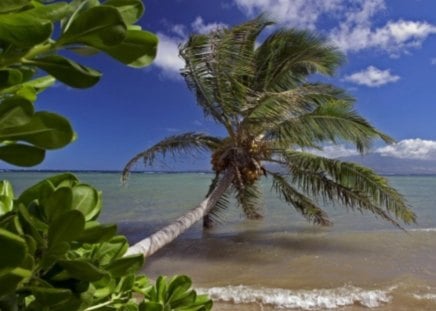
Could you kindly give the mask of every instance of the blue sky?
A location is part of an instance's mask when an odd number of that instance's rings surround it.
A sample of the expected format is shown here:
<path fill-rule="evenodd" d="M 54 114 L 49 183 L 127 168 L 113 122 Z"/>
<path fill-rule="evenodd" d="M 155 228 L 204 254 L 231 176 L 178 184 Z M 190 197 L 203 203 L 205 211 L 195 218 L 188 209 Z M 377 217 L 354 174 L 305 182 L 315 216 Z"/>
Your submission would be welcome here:
<path fill-rule="evenodd" d="M 392 146 L 375 145 L 373 151 L 381 154 L 405 158 L 436 159 L 436 13 L 436 1 L 432 0 L 205 0 L 145 0 L 146 11 L 141 21 L 143 28 L 158 34 L 160 41 L 157 59 L 151 67 L 139 70 L 127 68 L 103 55 L 87 59 L 82 62 L 103 72 L 103 77 L 98 85 L 89 90 L 75 90 L 59 84 L 40 95 L 37 105 L 39 109 L 57 112 L 70 119 L 78 136 L 77 141 L 61 150 L 49 152 L 44 162 L 36 169 L 121 169 L 131 156 L 157 142 L 164 137 L 188 131 L 201 131 L 220 135 L 224 132 L 210 121 L 205 120 L 192 95 L 178 73 L 183 64 L 177 53 L 177 46 L 193 32 L 206 32 L 217 26 L 224 27 L 240 23 L 263 12 L 276 19 L 281 26 L 313 29 L 330 38 L 347 56 L 347 62 L 329 82 L 348 90 L 357 100 L 356 109 L 373 124 L 396 139 L 398 143 Z M 195 158 L 175 163 L 169 161 L 167 169 L 207 168 L 207 161 L 203 158 Z M 324 154 L 330 156 L 352 155 L 354 151 L 345 146 L 334 147 L 326 146 Z M 5 168 L 11 167 L 1 164 Z"/>

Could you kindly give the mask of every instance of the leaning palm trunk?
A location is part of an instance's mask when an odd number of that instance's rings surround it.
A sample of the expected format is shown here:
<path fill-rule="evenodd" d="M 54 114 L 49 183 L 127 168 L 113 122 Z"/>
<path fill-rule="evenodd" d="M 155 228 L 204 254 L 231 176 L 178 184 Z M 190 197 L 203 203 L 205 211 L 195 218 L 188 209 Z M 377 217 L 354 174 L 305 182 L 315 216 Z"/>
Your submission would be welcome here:
<path fill-rule="evenodd" d="M 232 172 L 228 170 L 220 180 L 213 191 L 196 207 L 192 209 L 188 212 L 169 225 L 165 227 L 148 237 L 142 240 L 129 248 L 125 256 L 136 254 L 142 254 L 146 257 L 150 256 L 163 247 L 171 242 L 192 226 L 194 224 L 200 220 L 212 209 L 223 194 L 231 184 L 234 177 Z"/>

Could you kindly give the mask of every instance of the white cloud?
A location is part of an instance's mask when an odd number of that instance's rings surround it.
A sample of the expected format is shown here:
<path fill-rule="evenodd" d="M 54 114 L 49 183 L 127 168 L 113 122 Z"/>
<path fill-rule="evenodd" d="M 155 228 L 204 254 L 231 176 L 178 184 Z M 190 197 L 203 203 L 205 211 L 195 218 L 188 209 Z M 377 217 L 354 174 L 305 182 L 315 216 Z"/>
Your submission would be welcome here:
<path fill-rule="evenodd" d="M 399 76 L 391 74 L 389 69 L 385 70 L 381 70 L 373 66 L 369 66 L 369 67 L 362 71 L 354 73 L 350 75 L 345 77 L 344 80 L 355 83 L 361 85 L 365 85 L 369 87 L 377 87 L 388 83 L 392 83 L 397 81 L 401 78 Z"/>
<path fill-rule="evenodd" d="M 199 16 L 191 24 L 191 26 L 194 32 L 204 34 L 209 32 L 218 28 L 226 28 L 227 26 L 226 24 L 222 23 L 217 23 L 217 22 L 205 24 L 203 18 Z"/>
<path fill-rule="evenodd" d="M 183 38 L 187 37 L 187 27 L 184 25 L 180 24 L 176 24 L 171 27 L 171 32 L 172 32 L 178 36 Z"/>
<path fill-rule="evenodd" d="M 322 150 L 313 149 L 309 149 L 305 150 L 305 151 L 321 156 L 328 158 L 336 158 L 343 157 L 352 156 L 360 154 L 355 148 L 350 148 L 343 145 L 326 145 L 328 146 L 324 146 Z"/>
<path fill-rule="evenodd" d="M 430 62 L 432 65 L 436 65 L 436 58 L 432 58 L 430 61 Z"/>
<path fill-rule="evenodd" d="M 159 41 L 158 49 L 156 58 L 153 64 L 162 70 L 162 72 L 166 77 L 175 78 L 179 77 L 180 69 L 184 67 L 184 61 L 179 56 L 179 51 L 177 46 L 185 40 L 180 38 L 172 37 L 167 36 L 161 33 L 158 33 Z"/>
<path fill-rule="evenodd" d="M 324 33 L 341 49 L 346 52 L 356 52 L 366 49 L 376 49 L 387 52 L 394 57 L 407 52 L 412 48 L 420 47 L 427 37 L 436 33 L 436 25 L 431 24 L 424 21 L 390 20 L 384 25 L 377 27 L 373 26 L 374 18 L 387 8 L 384 0 L 295 0 L 291 1 L 285 0 L 234 0 L 237 6 L 248 16 L 255 16 L 262 12 L 266 12 L 272 17 L 286 26 L 316 29 L 322 17 L 337 23 L 333 28 L 325 31 L 325 25 L 317 28 Z"/>
<path fill-rule="evenodd" d="M 425 22 L 400 20 L 398 21 L 390 21 L 384 26 L 373 30 L 369 25 L 361 25 L 351 26 L 346 23 L 341 25 L 330 33 L 331 40 L 340 48 L 344 51 L 351 52 L 357 52 L 366 49 L 373 48 L 385 51 L 394 56 L 406 51 L 411 48 L 420 47 L 424 41 L 429 35 L 436 34 L 436 26 Z"/>
<path fill-rule="evenodd" d="M 404 159 L 432 160 L 436 160 L 436 141 L 417 138 L 413 139 L 405 139 L 393 144 L 377 148 L 370 152 L 371 153 L 379 154 L 382 156 L 386 156 Z M 310 152 L 317 155 L 329 158 L 338 158 L 342 157 L 355 156 L 361 154 L 354 148 L 343 145 L 326 145 L 322 150 L 312 149 L 305 149 L 304 151 Z"/>
<path fill-rule="evenodd" d="M 419 139 L 420 138 L 414 139 L 407 139 L 400 141 L 395 144 L 390 145 L 376 149 L 375 152 L 380 154 L 383 156 L 390 156 L 398 158 L 411 159 L 436 160 L 436 141 Z"/>
<path fill-rule="evenodd" d="M 161 70 L 164 77 L 175 79 L 180 79 L 180 71 L 184 66 L 184 60 L 179 55 L 179 45 L 186 41 L 188 37 L 188 27 L 180 24 L 177 24 L 170 27 L 170 31 L 173 35 L 167 35 L 163 33 L 158 33 L 159 41 L 158 49 L 156 58 L 153 64 Z M 197 17 L 191 24 L 190 26 L 193 32 L 198 33 L 206 33 L 217 28 L 223 28 L 227 26 L 222 23 L 205 23 L 202 17 Z"/>
<path fill-rule="evenodd" d="M 341 9 L 340 5 L 343 0 L 325 0 L 321 1 L 317 0 L 295 0 L 291 1 L 285 0 L 234 0 L 237 5 L 246 15 L 253 16 L 257 15 L 262 12 L 266 12 L 275 19 L 280 22 L 292 27 L 315 28 L 317 21 L 322 15 L 334 12 Z"/>

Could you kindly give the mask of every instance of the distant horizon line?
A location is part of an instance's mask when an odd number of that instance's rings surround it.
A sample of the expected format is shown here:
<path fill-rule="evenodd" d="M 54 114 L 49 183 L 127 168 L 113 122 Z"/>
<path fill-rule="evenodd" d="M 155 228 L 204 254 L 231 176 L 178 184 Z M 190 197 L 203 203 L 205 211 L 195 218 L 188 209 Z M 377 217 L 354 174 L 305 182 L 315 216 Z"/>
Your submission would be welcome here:
<path fill-rule="evenodd" d="M 121 174 L 123 170 L 100 170 L 92 169 L 94 170 L 75 169 L 71 170 L 53 169 L 0 169 L 0 172 L 25 173 L 40 173 L 61 172 L 84 173 L 105 173 L 109 174 L 112 173 L 116 173 Z M 129 173 L 132 174 L 173 174 L 194 173 L 209 174 L 213 174 L 214 172 L 210 170 L 171 170 L 173 171 L 165 170 L 156 170 L 152 171 L 146 170 L 140 171 L 136 170 Z M 427 173 L 379 173 L 379 175 L 384 176 L 436 176 L 436 173 L 432 172 Z"/>
<path fill-rule="evenodd" d="M 97 169 L 0 169 L 0 172 L 84 172 L 84 173 L 88 172 L 111 173 L 122 173 L 122 170 Z M 143 173 L 213 173 L 213 170 L 144 170 L 140 171 L 137 170 L 128 172 L 132 174 Z"/>

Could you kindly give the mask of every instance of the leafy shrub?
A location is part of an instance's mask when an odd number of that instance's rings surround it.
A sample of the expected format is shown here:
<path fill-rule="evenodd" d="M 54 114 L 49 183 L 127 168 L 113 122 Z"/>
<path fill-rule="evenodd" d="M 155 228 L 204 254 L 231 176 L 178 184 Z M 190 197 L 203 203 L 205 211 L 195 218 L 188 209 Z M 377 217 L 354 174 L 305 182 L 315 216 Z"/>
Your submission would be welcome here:
<path fill-rule="evenodd" d="M 0 215 L 0 241 L 3 250 L 0 254 L 0 310 L 18 310 L 132 310 L 210 310 L 212 303 L 206 296 L 197 296 L 194 290 L 190 290 L 191 280 L 185 276 L 177 276 L 170 280 L 164 277 L 159 277 L 155 285 L 151 285 L 147 277 L 136 274 L 143 264 L 143 255 L 124 256 L 128 248 L 126 237 L 116 234 L 116 226 L 99 224 L 97 218 L 101 210 L 101 193 L 89 185 L 81 183 L 73 174 L 66 173 L 50 177 L 25 190 L 16 200 L 11 186 L 6 180 L 0 183 L 1 210 Z"/>
<path fill-rule="evenodd" d="M 102 207 L 101 193 L 89 185 L 81 183 L 73 174 L 66 173 L 50 177 L 29 188 L 16 198 L 11 184 L 7 181 L 0 181 L 0 311 L 33 310 L 99 310 L 103 311 L 112 310 L 176 310 L 193 311 L 210 310 L 213 304 L 207 297 L 197 296 L 188 277 L 177 276 L 170 280 L 159 278 L 153 286 L 146 277 L 137 274 L 144 260 L 142 255 L 124 256 L 129 246 L 125 237 L 117 234 L 116 226 L 100 224 L 97 219 Z M 73 88 L 90 88 L 100 80 L 101 73 L 59 53 L 59 51 L 67 49 L 81 56 L 102 52 L 127 66 L 142 67 L 150 64 L 155 57 L 158 37 L 135 24 L 145 10 L 140 0 L 107 0 L 102 3 L 98 0 L 73 0 L 69 3 L 38 0 L 0 1 L 0 160 L 14 165 L 28 167 L 41 163 L 47 150 L 62 148 L 75 139 L 74 131 L 66 118 L 50 112 L 36 111 L 34 105 L 38 94 L 57 80 Z"/>

